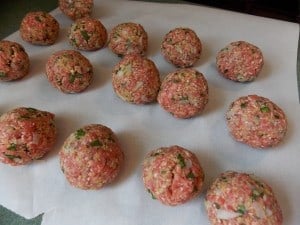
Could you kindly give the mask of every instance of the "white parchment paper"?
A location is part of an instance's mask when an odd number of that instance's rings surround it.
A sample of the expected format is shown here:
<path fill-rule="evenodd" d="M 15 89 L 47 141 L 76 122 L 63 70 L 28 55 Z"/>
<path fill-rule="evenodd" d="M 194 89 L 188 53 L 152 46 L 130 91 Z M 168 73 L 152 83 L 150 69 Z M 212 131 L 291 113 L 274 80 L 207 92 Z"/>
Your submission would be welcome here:
<path fill-rule="evenodd" d="M 79 94 L 64 94 L 53 88 L 48 82 L 44 74 L 46 61 L 51 54 L 61 49 L 72 49 L 67 40 L 67 31 L 72 22 L 57 9 L 51 12 L 60 23 L 61 29 L 58 41 L 52 46 L 34 46 L 22 41 L 17 32 L 6 38 L 22 44 L 30 56 L 31 64 L 30 74 L 22 80 L 8 83 L 0 83 L 0 113 L 21 106 L 30 106 L 55 113 L 58 130 L 58 138 L 54 149 L 43 159 L 24 166 L 16 167 L 0 164 L 0 204 L 28 218 L 44 213 L 43 225 L 92 225 L 96 224 L 117 225 L 187 224 L 192 225 L 209 224 L 203 202 L 206 189 L 215 177 L 225 170 L 233 170 L 254 173 L 272 186 L 282 208 L 286 225 L 298 225 L 300 220 L 300 181 L 299 177 L 300 163 L 300 108 L 297 91 L 296 66 L 297 44 L 300 27 L 296 24 L 199 6 L 140 2 L 114 0 L 95 0 L 93 16 L 100 19 L 109 32 L 117 24 L 130 21 L 142 24 L 149 35 L 149 48 L 146 55 L 156 63 L 162 78 L 168 73 L 174 71 L 175 67 L 167 63 L 160 54 L 160 44 L 164 35 L 170 30 L 176 27 L 189 27 L 197 33 L 203 44 L 202 57 L 194 67 L 204 74 L 209 83 L 209 102 L 204 112 L 195 118 L 183 120 L 174 118 L 163 110 L 158 104 L 142 105 L 134 105 L 124 102 L 114 94 L 111 83 L 111 70 L 120 59 L 106 48 L 95 52 L 81 52 L 90 60 L 94 67 L 94 77 L 92 85 L 84 92 Z M 75 189 L 69 185 L 60 169 L 57 153 L 65 138 L 72 132 L 80 127 L 90 123 L 100 123 L 110 127 L 118 136 L 126 156 L 126 160 L 121 173 L 115 182 L 98 191 L 86 191 Z M 141 162 L 148 151 L 157 148 L 176 144 L 195 152 L 203 167 L 206 175 L 204 192 L 197 198 L 183 205 L 175 207 L 165 206 L 152 199 L 144 188 L 141 178 Z M 286 113 L 289 123 L 288 133 L 283 143 L 273 149 L 265 150 L 255 150 L 232 139 L 227 132 L 224 114 L 230 103 L 237 98 L 249 94 L 256 94 L 269 98 L 280 106 Z M 218 74 L 215 65 L 215 54 L 227 44 L 238 40 L 244 40 L 259 46 L 264 54 L 265 64 L 260 75 L 254 82 L 245 84 L 236 83 L 225 79 Z"/>

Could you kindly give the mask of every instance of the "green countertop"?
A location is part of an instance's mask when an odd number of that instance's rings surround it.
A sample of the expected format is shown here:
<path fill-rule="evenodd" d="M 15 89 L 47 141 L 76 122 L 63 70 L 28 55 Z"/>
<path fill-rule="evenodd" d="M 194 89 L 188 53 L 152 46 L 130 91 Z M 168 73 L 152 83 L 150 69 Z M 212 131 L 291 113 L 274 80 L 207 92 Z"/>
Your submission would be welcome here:
<path fill-rule="evenodd" d="M 18 30 L 22 19 L 27 12 L 32 11 L 42 10 L 46 11 L 50 11 L 56 8 L 57 6 L 57 0 L 46 0 L 48 1 L 40 0 L 32 0 L 28 1 L 18 0 L 5 0 L 1 2 L 2 4 L 0 8 L 0 13 L 1 17 L 0 24 L 0 39 L 4 38 L 15 31 Z"/>
<path fill-rule="evenodd" d="M 12 33 L 19 29 L 19 26 L 22 19 L 27 12 L 32 11 L 38 10 L 51 11 L 57 7 L 57 0 L 32 0 L 28 1 L 20 0 L 3 0 L 0 9 L 1 20 L 0 21 L 0 39 L 3 39 Z M 0 225 L 40 225 L 42 220 L 42 215 L 39 216 L 30 220 L 27 220 L 24 218 L 3 207 L 0 204 Z M 298 50 L 297 64 L 298 84 L 298 90 L 300 90 L 300 66 L 299 62 L 300 58 L 300 54 Z M 154 2 L 173 2 L 179 3 L 184 1 L 165 1 L 151 0 Z M 298 44 L 298 49 L 300 48 L 300 40 Z"/>

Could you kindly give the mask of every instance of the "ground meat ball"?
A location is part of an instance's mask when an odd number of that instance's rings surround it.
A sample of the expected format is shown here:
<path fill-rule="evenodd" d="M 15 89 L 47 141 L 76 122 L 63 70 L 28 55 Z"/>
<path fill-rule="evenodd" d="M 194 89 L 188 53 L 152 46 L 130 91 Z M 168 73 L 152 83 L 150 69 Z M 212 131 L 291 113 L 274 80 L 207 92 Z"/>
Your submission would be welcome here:
<path fill-rule="evenodd" d="M 152 196 L 152 198 L 157 199 L 164 204 L 174 206 L 180 204 L 182 204 L 195 197 L 201 192 L 204 180 L 204 173 L 200 164 L 195 154 L 179 146 L 172 146 L 170 147 L 163 147 L 153 151 L 148 154 L 143 163 L 143 181 L 146 188 Z"/>
<path fill-rule="evenodd" d="M 212 225 L 268 225 L 281 225 L 283 221 L 282 211 L 270 186 L 249 174 L 229 171 L 228 172 L 222 173 L 211 185 L 207 192 L 205 200 L 205 204 L 209 219 Z"/>
<path fill-rule="evenodd" d="M 82 189 L 99 189 L 104 185 L 113 181 L 119 173 L 121 164 L 123 163 L 124 157 L 123 152 L 118 142 L 117 138 L 111 129 L 105 126 L 98 124 L 92 124 L 79 129 L 70 135 L 65 141 L 59 153 L 61 169 L 69 182 L 72 186 Z"/>
<path fill-rule="evenodd" d="M 134 54 L 132 53 L 144 55 L 147 49 L 148 45 L 148 36 L 142 25 L 130 22 L 126 23 L 124 23 L 120 24 L 113 28 L 109 35 L 109 39 L 108 46 L 111 51 L 120 56 L 123 56 L 127 54 Z"/>
<path fill-rule="evenodd" d="M 24 48 L 19 44 L 15 42 L 5 40 L 1 40 L 3 41 L 0 41 L 0 81 L 10 81 L 22 78 L 28 74 L 30 65 L 29 57 Z"/>
<path fill-rule="evenodd" d="M 0 118 L 0 161 L 4 163 L 16 166 L 26 164 L 33 160 L 43 157 L 51 148 L 54 144 L 56 139 L 56 130 L 54 122 L 54 114 L 45 111 L 41 111 L 33 108 L 20 107 L 3 114 Z"/>
<path fill-rule="evenodd" d="M 59 31 L 59 24 L 55 18 L 48 13 L 46 12 L 38 11 L 36 12 L 30 12 L 26 14 L 21 23 L 20 30 L 20 34 L 22 39 L 32 44 L 39 45 L 50 45 L 54 44 L 58 37 Z"/>
<path fill-rule="evenodd" d="M 90 18 L 81 18 L 83 19 L 79 19 L 74 23 L 73 23 L 69 31 L 69 36 L 68 36 L 70 44 L 76 48 L 82 50 L 96 50 L 102 48 L 103 48 L 106 43 L 107 39 L 107 33 L 106 29 L 100 21 L 96 19 Z"/>
<path fill-rule="evenodd" d="M 287 120 L 285 115 L 283 111 L 278 106 L 268 99 L 260 96 L 254 95 L 250 95 L 241 97 L 234 101 L 230 106 L 226 114 L 227 124 L 229 130 L 231 134 L 236 140 L 247 144 L 255 148 L 265 148 L 272 147 L 280 143 L 283 139 L 286 133 L 287 129 Z"/>
<path fill-rule="evenodd" d="M 160 82 L 159 73 L 155 65 L 152 61 L 141 56 L 137 54 L 130 54 L 132 55 L 127 55 L 117 64 L 113 70 L 112 77 L 112 84 L 115 92 L 119 97 L 125 101 L 132 103 L 138 104 L 142 104 L 149 103 L 155 101 L 160 87 Z"/>
<path fill-rule="evenodd" d="M 68 93 L 76 93 L 81 92 L 87 88 L 90 84 L 92 79 L 93 71 L 92 65 L 87 58 L 83 56 L 80 52 L 72 50 L 63 50 L 55 53 L 49 58 L 46 64 L 46 74 L 49 81 L 52 85 L 63 92 Z"/>
<path fill-rule="evenodd" d="M 193 66 L 200 57 L 202 49 L 202 45 L 200 40 L 196 33 L 192 30 L 188 28 L 175 28 L 166 34 L 161 45 L 161 51 L 166 60 L 178 67 L 182 68 L 189 67 Z"/>
<path fill-rule="evenodd" d="M 257 47 L 251 44 L 244 41 L 236 41 L 238 42 L 233 42 L 228 45 L 224 48 L 219 51 L 216 58 L 216 64 L 219 71 L 225 78 L 235 81 L 242 82 L 246 82 L 253 81 L 258 75 L 262 68 L 263 64 L 263 56 L 261 50 Z"/>
<path fill-rule="evenodd" d="M 194 116 L 198 114 L 203 111 L 205 107 L 208 102 L 208 86 L 207 82 L 205 78 L 201 73 L 194 69 L 181 69 L 167 75 L 162 82 L 162 84 L 158 96 L 158 102 L 165 110 L 169 112 L 173 115 L 178 118 L 189 118 Z"/>
<path fill-rule="evenodd" d="M 93 0 L 59 0 L 59 7 L 62 12 L 66 15 L 73 20 L 79 19 L 84 17 L 88 17 L 91 15 L 94 3 L 93 4 Z"/>

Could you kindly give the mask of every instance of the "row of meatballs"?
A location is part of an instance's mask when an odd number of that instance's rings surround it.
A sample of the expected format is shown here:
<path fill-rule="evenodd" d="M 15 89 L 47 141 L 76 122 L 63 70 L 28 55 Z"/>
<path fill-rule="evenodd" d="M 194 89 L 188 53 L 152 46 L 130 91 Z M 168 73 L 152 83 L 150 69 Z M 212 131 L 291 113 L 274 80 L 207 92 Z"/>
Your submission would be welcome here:
<path fill-rule="evenodd" d="M 126 23 L 122 23 L 113 28 L 108 37 L 106 29 L 99 20 L 89 17 L 84 17 L 75 21 L 70 27 L 68 37 L 70 44 L 79 50 L 91 51 L 101 49 L 108 43 L 108 48 L 117 55 L 122 57 L 128 54 L 134 54 L 145 55 L 148 47 L 148 36 L 142 25 L 130 22 Z M 244 82 L 254 80 L 258 75 L 263 65 L 263 55 L 259 48 L 251 44 L 244 41 L 239 41 L 231 43 L 220 51 L 217 56 L 217 68 L 224 77 L 236 81 Z M 173 64 L 177 67 L 184 68 L 193 66 L 201 56 L 202 46 L 200 39 L 194 31 L 189 28 L 175 28 L 166 34 L 161 44 L 161 52 L 167 61 Z M 20 34 L 22 39 L 32 44 L 41 45 L 50 45 L 56 42 L 59 31 L 59 25 L 56 19 L 48 13 L 39 11 L 28 13 L 23 19 L 20 26 Z M 29 61 L 23 53 L 18 57 L 19 61 L 15 71 L 19 68 L 19 76 L 9 75 L 9 71 L 2 71 L 1 80 L 12 80 L 21 78 L 28 73 Z M 19 45 L 15 53 L 14 58 L 18 53 L 18 48 L 23 48 Z M 8 48 L 7 43 L 1 48 Z"/>
<path fill-rule="evenodd" d="M 14 165 L 25 164 L 35 159 L 41 158 L 54 144 L 56 135 L 56 130 L 54 120 L 54 114 L 49 112 L 39 110 L 32 108 L 27 108 L 21 107 L 2 114 L 0 117 L 0 161 Z M 287 121 L 284 112 L 274 103 L 268 99 L 257 95 L 249 95 L 238 98 L 230 104 L 226 114 L 227 127 L 232 136 L 238 141 L 245 143 L 254 148 L 268 148 L 278 145 L 284 139 L 287 129 Z"/>
<path fill-rule="evenodd" d="M 270 186 L 251 174 L 232 171 L 228 171 L 221 174 L 211 185 L 206 193 L 205 204 L 210 221 L 214 224 L 270 224 L 277 225 L 282 224 L 283 218 L 279 204 Z M 67 137 L 59 152 L 61 169 L 69 183 L 76 188 L 85 189 L 99 189 L 114 180 L 120 172 L 124 159 L 124 153 L 116 135 L 110 128 L 100 124 L 90 124 L 78 129 Z M 146 189 L 151 195 L 153 199 L 157 199 L 164 204 L 173 206 L 185 203 L 199 195 L 203 190 L 203 185 L 205 176 L 204 171 L 196 155 L 192 152 L 182 147 L 176 146 L 162 147 L 149 152 L 144 159 L 142 178 Z M 56 132 L 54 120 L 54 114 L 36 109 L 21 107 L 6 113 L 0 117 L 0 160 L 11 165 L 21 165 L 42 157 L 50 150 L 55 141 Z"/>

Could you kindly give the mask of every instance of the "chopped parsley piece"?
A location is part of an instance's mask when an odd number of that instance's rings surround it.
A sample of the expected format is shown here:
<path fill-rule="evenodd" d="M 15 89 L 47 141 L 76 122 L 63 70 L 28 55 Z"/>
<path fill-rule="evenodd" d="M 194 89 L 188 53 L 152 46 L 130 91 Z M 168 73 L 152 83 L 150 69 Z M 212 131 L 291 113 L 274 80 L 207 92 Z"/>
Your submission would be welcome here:
<path fill-rule="evenodd" d="M 74 83 L 75 79 L 77 78 L 81 78 L 83 75 L 77 72 L 73 73 L 70 75 L 69 81 L 70 83 Z"/>
<path fill-rule="evenodd" d="M 17 145 L 15 143 L 11 143 L 9 147 L 7 147 L 7 150 L 12 150 L 12 151 L 16 150 Z"/>
<path fill-rule="evenodd" d="M 195 176 L 191 170 L 186 176 L 186 178 L 190 179 L 194 179 L 195 177 Z"/>
<path fill-rule="evenodd" d="M 263 197 L 264 194 L 263 190 L 255 189 L 253 189 L 251 195 L 251 199 L 254 201 L 258 199 L 259 197 Z"/>
<path fill-rule="evenodd" d="M 179 155 L 178 153 L 177 158 L 179 162 L 179 166 L 180 164 L 181 168 L 184 168 L 186 166 L 185 161 L 182 155 L 180 153 Z"/>
<path fill-rule="evenodd" d="M 104 145 L 98 140 L 98 139 L 93 141 L 89 144 L 93 147 L 100 146 Z"/>
<path fill-rule="evenodd" d="M 156 153 L 152 153 L 151 156 L 156 156 L 160 155 L 160 152 L 154 152 Z"/>
<path fill-rule="evenodd" d="M 173 38 L 167 38 L 166 41 L 167 43 L 171 44 L 173 40 L 171 39 Z"/>
<path fill-rule="evenodd" d="M 187 96 L 183 96 L 179 99 L 182 101 L 188 101 L 189 99 L 189 97 Z"/>
<path fill-rule="evenodd" d="M 21 157 L 17 155 L 14 155 L 4 154 L 7 158 L 12 160 L 17 159 L 21 159 Z"/>
<path fill-rule="evenodd" d="M 20 116 L 21 119 L 30 119 L 30 115 L 27 113 L 25 114 Z"/>
<path fill-rule="evenodd" d="M 77 47 L 76 39 L 72 38 L 71 41 L 73 45 Z"/>
<path fill-rule="evenodd" d="M 39 22 L 42 22 L 40 17 L 39 16 L 35 16 L 35 20 Z"/>
<path fill-rule="evenodd" d="M 25 109 L 28 111 L 31 112 L 36 112 L 37 110 L 37 109 L 29 107 Z"/>
<path fill-rule="evenodd" d="M 75 136 L 76 139 L 79 139 L 85 135 L 85 131 L 82 129 L 80 129 L 76 131 Z"/>
<path fill-rule="evenodd" d="M 147 189 L 147 190 L 151 195 L 152 199 L 156 200 L 156 198 L 150 190 L 151 189 Z"/>
<path fill-rule="evenodd" d="M 6 77 L 6 73 L 2 72 L 0 72 L 0 78 L 5 77 Z"/>
<path fill-rule="evenodd" d="M 246 108 L 247 107 L 247 103 L 243 102 L 245 103 L 241 103 L 240 107 L 242 108 Z"/>
<path fill-rule="evenodd" d="M 236 212 L 237 212 L 243 215 L 246 213 L 246 209 L 244 205 L 238 205 Z"/>
<path fill-rule="evenodd" d="M 107 139 L 112 142 L 115 143 L 115 139 L 114 139 L 113 135 L 109 135 L 109 137 Z"/>
<path fill-rule="evenodd" d="M 226 48 L 221 49 L 221 51 L 227 51 L 228 49 L 228 47 L 224 47 Z"/>
<path fill-rule="evenodd" d="M 220 209 L 222 207 L 217 203 L 216 202 L 212 204 L 214 205 L 216 209 Z"/>
<path fill-rule="evenodd" d="M 87 32 L 88 31 L 82 30 L 81 33 L 82 36 L 87 43 L 89 41 L 90 37 Z"/>
<path fill-rule="evenodd" d="M 269 106 L 268 108 L 266 105 L 262 105 L 260 108 L 260 111 L 265 113 L 270 112 Z"/>
<path fill-rule="evenodd" d="M 167 173 L 167 171 L 165 170 L 163 170 L 159 172 L 163 175 Z"/>

